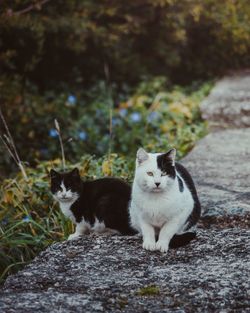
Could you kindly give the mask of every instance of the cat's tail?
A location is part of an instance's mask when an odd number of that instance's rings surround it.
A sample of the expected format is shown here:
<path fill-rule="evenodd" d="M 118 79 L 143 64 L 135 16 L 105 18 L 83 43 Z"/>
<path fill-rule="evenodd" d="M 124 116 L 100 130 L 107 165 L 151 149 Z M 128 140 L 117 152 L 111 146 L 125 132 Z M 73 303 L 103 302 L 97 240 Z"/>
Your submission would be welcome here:
<path fill-rule="evenodd" d="M 182 234 L 177 234 L 173 236 L 174 237 L 170 240 L 169 247 L 172 248 L 176 248 L 187 245 L 189 242 L 196 238 L 196 232 L 186 232 Z"/>

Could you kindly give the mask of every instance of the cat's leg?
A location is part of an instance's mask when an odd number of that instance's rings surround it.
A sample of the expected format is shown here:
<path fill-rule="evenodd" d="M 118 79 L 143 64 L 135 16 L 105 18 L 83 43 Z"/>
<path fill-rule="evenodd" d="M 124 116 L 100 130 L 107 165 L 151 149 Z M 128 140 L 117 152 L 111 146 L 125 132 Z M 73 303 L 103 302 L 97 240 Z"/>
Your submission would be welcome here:
<path fill-rule="evenodd" d="M 138 211 L 139 211 L 135 204 L 132 202 L 134 201 L 132 201 L 129 208 L 130 222 L 131 227 L 136 230 L 140 233 L 141 233 L 141 229 L 139 221 Z"/>
<path fill-rule="evenodd" d="M 84 221 L 86 220 L 82 220 L 81 222 L 76 224 L 75 233 L 71 234 L 68 238 L 68 240 L 73 240 L 78 238 L 85 233 L 87 233 L 89 230 L 89 224 Z"/>
<path fill-rule="evenodd" d="M 180 221 L 179 217 L 173 219 L 167 223 L 164 224 L 159 233 L 159 237 L 158 240 L 156 244 L 156 249 L 161 251 L 162 252 L 167 252 L 169 247 L 169 243 L 173 236 L 177 233 L 180 228 Z"/>
<path fill-rule="evenodd" d="M 140 219 L 140 228 L 142 233 L 143 239 L 143 247 L 144 249 L 153 251 L 156 250 L 155 232 L 154 227 L 151 225 L 147 223 L 142 219 L 141 221 Z"/>

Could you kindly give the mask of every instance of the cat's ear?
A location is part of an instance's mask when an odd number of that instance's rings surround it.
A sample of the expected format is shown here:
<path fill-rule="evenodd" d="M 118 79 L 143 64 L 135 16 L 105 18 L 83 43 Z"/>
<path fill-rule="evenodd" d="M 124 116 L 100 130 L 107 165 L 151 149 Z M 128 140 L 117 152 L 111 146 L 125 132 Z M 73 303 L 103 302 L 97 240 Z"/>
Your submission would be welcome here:
<path fill-rule="evenodd" d="M 165 154 L 166 159 L 171 161 L 173 166 L 175 165 L 176 149 L 174 148 L 170 150 Z"/>
<path fill-rule="evenodd" d="M 50 175 L 51 179 L 54 179 L 59 177 L 60 175 L 58 172 L 52 169 L 50 171 Z"/>
<path fill-rule="evenodd" d="M 80 177 L 80 174 L 78 168 L 74 168 L 71 172 L 71 175 L 74 177 Z"/>
<path fill-rule="evenodd" d="M 138 163 L 139 165 L 148 159 L 148 157 L 149 157 L 147 152 L 142 148 L 139 148 L 137 152 L 137 157 Z"/>

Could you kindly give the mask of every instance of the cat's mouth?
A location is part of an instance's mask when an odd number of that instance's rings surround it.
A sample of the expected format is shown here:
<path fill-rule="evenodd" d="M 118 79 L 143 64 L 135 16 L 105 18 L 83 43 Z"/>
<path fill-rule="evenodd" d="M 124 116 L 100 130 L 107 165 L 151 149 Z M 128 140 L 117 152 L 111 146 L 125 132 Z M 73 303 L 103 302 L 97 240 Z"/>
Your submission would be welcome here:
<path fill-rule="evenodd" d="M 158 193 L 162 192 L 162 189 L 158 187 L 156 187 L 152 189 L 152 192 Z"/>
<path fill-rule="evenodd" d="M 57 197 L 57 200 L 61 202 L 69 202 L 73 200 L 73 197 Z"/>

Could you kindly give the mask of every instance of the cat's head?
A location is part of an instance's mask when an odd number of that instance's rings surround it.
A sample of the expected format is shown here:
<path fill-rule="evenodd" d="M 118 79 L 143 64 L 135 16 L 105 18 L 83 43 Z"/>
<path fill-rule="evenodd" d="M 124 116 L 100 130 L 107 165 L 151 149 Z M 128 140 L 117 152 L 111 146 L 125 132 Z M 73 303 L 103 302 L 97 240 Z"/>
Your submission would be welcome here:
<path fill-rule="evenodd" d="M 81 180 L 79 170 L 76 168 L 72 170 L 73 171 L 60 173 L 52 169 L 50 172 L 51 184 L 51 191 L 55 199 L 60 202 L 73 202 L 77 200 L 79 198 L 81 190 Z"/>
<path fill-rule="evenodd" d="M 175 160 L 176 150 L 174 149 L 169 150 L 167 153 L 148 153 L 143 149 L 141 148 L 137 151 L 136 164 L 135 181 L 139 187 L 143 190 L 147 192 L 151 192 L 158 193 L 166 191 L 174 182 L 176 176 L 175 165 Z"/>

